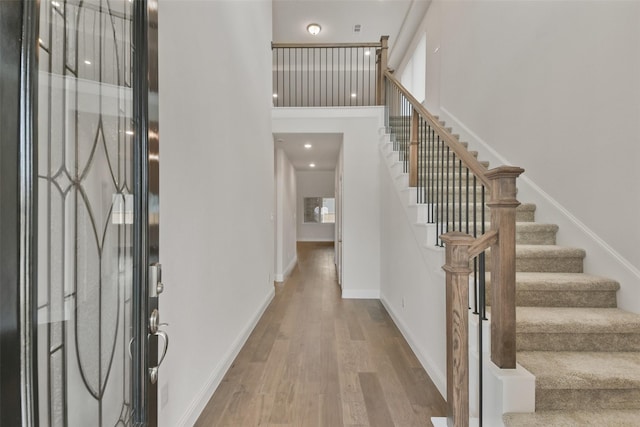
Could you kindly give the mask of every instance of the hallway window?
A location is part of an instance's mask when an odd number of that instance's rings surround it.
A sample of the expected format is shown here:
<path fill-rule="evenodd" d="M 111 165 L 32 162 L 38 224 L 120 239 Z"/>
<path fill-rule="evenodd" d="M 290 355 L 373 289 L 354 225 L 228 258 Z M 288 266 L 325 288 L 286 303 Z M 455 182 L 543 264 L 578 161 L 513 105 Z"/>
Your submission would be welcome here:
<path fill-rule="evenodd" d="M 335 223 L 335 198 L 315 197 L 304 197 L 304 223 Z"/>

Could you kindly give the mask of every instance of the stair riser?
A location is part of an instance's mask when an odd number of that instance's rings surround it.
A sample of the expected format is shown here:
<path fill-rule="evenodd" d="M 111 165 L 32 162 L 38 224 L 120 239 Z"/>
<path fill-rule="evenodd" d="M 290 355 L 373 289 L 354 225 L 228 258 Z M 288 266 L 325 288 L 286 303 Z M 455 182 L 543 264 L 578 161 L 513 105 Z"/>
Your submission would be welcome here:
<path fill-rule="evenodd" d="M 587 389 L 536 389 L 536 410 L 585 410 L 608 409 L 640 409 L 640 389 L 595 389 L 591 390 Z"/>
<path fill-rule="evenodd" d="M 620 333 L 612 333 L 607 333 L 516 333 L 516 340 L 517 351 L 590 351 L 605 352 L 640 351 L 640 334 Z"/>
<path fill-rule="evenodd" d="M 578 273 L 583 273 L 583 257 L 561 257 L 539 258 L 524 258 L 516 256 L 516 272 L 555 272 Z M 486 270 L 490 272 L 491 262 L 491 256 L 489 251 L 486 258 Z"/>
<path fill-rule="evenodd" d="M 600 292 L 594 291 L 565 291 L 561 292 L 549 291 L 520 291 L 516 290 L 516 305 L 526 307 L 582 307 L 605 308 L 615 308 L 617 305 L 616 295 L 615 291 L 604 291 Z M 489 294 L 488 300 L 491 298 Z"/>
<path fill-rule="evenodd" d="M 516 244 L 543 245 L 556 245 L 556 231 L 550 230 L 528 231 L 520 231 L 516 226 Z"/>
<path fill-rule="evenodd" d="M 516 258 L 516 271 L 521 272 L 556 272 L 579 273 L 583 273 L 583 258 L 579 257 L 573 258 L 567 257 L 563 258 L 557 257 L 559 258 L 536 258 L 522 259 Z"/>

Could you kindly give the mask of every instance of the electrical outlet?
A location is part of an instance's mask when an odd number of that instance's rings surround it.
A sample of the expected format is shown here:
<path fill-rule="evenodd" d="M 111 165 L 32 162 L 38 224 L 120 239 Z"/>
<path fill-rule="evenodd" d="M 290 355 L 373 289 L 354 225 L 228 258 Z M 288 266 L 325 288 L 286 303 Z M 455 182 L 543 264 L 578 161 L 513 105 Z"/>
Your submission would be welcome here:
<path fill-rule="evenodd" d="M 168 404 L 169 398 L 169 385 L 170 384 L 166 383 L 162 386 L 161 391 L 161 409 L 162 409 Z"/>

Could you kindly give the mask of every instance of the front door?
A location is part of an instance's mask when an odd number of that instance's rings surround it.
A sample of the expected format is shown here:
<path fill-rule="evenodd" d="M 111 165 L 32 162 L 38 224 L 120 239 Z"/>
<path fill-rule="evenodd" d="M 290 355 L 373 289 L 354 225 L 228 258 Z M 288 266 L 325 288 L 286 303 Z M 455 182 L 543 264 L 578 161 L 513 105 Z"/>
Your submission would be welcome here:
<path fill-rule="evenodd" d="M 33 186 L 24 190 L 24 195 L 33 201 L 33 210 L 21 213 L 20 220 L 33 225 L 27 230 L 33 243 L 29 258 L 31 284 L 23 284 L 33 299 L 21 321 L 32 322 L 31 328 L 21 325 L 26 340 L 32 339 L 17 369 L 30 366 L 31 374 L 21 376 L 22 389 L 29 388 L 31 392 L 22 394 L 21 425 L 46 426 L 156 426 L 157 367 L 169 342 L 158 321 L 158 295 L 162 289 L 158 259 L 158 144 L 157 103 L 157 5 L 154 1 L 106 0 L 24 0 L 23 43 L 37 40 L 32 63 L 22 63 L 23 73 L 33 75 L 35 85 L 22 91 L 21 108 L 33 110 L 33 153 L 20 153 L 20 161 L 32 168 Z M 37 69 L 24 71 L 25 66 Z"/>

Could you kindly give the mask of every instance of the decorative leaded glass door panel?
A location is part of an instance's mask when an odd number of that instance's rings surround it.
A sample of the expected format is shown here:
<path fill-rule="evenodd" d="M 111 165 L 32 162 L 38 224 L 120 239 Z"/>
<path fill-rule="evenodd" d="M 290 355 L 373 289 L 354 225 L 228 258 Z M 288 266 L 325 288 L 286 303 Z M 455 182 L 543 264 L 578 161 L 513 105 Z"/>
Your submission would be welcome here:
<path fill-rule="evenodd" d="M 38 101 L 37 300 L 37 365 L 38 415 L 40 426 L 118 426 L 145 425 L 148 414 L 147 399 L 139 394 L 155 393 L 154 386 L 141 385 L 149 368 L 146 362 L 147 334 L 143 332 L 147 317 L 146 291 L 135 285 L 144 274 L 135 279 L 134 261 L 147 261 L 138 240 L 146 241 L 147 228 L 140 213 L 140 200 L 147 197 L 147 187 L 142 186 L 139 177 L 146 169 L 143 146 L 148 142 L 136 132 L 149 126 L 136 112 L 134 76 L 135 55 L 147 48 L 134 49 L 137 27 L 144 19 L 135 19 L 134 7 L 142 7 L 130 0 L 40 0 Z"/>

